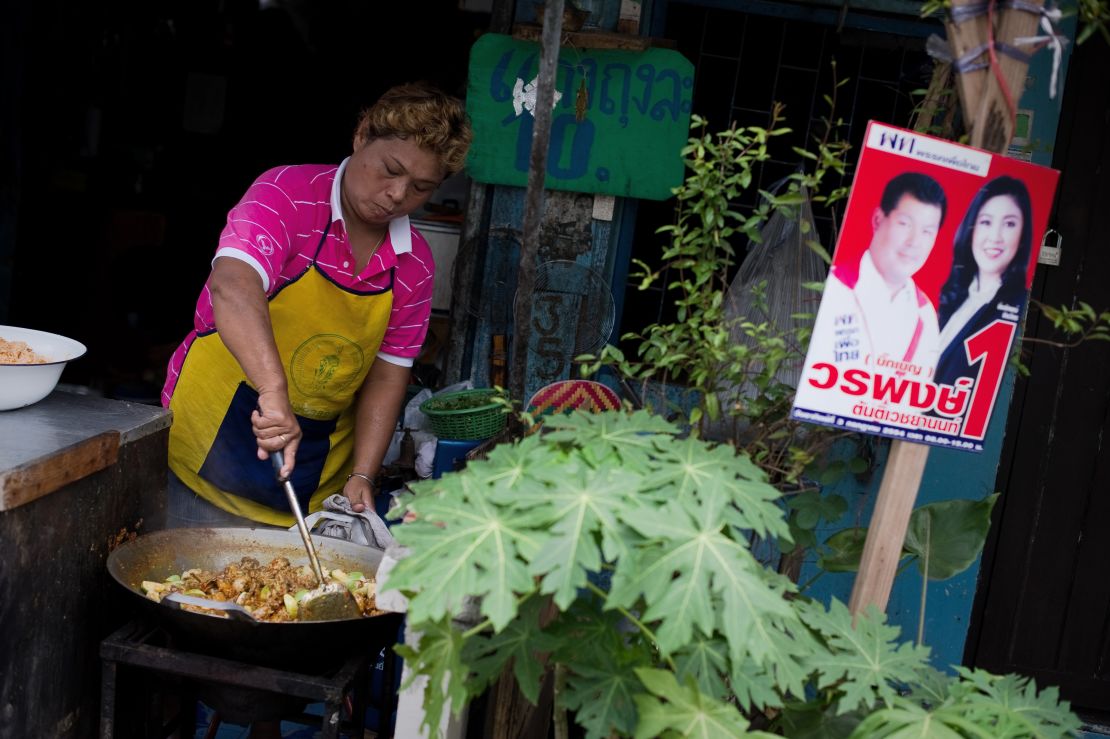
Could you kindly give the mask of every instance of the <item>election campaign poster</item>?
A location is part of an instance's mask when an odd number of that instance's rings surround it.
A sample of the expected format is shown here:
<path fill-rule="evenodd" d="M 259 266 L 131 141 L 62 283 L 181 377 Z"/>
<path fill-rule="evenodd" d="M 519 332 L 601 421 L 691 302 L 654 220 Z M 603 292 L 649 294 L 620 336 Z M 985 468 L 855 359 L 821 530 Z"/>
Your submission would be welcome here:
<path fill-rule="evenodd" d="M 1059 175 L 1055 170 L 873 121 L 868 126 L 792 410 L 794 419 L 934 446 L 981 451 L 1026 304 Z"/>

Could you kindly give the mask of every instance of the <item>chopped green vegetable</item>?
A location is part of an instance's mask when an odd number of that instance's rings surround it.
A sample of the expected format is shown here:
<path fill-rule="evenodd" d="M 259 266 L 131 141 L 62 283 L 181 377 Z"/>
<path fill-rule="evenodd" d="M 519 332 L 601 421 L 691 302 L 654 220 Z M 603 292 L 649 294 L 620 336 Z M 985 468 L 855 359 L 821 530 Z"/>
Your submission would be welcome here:
<path fill-rule="evenodd" d="M 178 575 L 171 575 L 166 578 L 166 582 L 174 582 L 172 583 L 180 582 L 182 578 Z"/>
<path fill-rule="evenodd" d="M 287 593 L 283 595 L 283 599 L 285 607 L 290 616 L 296 618 L 298 611 L 298 603 L 292 596 Z"/>
<path fill-rule="evenodd" d="M 141 586 L 145 593 L 162 593 L 168 590 L 169 588 L 168 584 L 151 581 L 142 581 Z"/>
<path fill-rule="evenodd" d="M 263 599 L 267 599 L 270 595 L 272 589 L 267 585 L 262 587 L 260 594 Z"/>
<path fill-rule="evenodd" d="M 306 589 L 301 589 L 295 592 L 294 597 L 295 601 L 299 602 L 304 599 L 307 595 L 309 591 Z"/>

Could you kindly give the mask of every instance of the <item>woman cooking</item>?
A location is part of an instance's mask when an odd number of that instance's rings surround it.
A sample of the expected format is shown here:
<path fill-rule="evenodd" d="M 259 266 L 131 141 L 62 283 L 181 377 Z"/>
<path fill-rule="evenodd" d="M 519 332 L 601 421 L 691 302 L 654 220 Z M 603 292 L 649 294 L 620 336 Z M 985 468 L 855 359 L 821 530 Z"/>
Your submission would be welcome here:
<path fill-rule="evenodd" d="M 956 233 L 953 252 L 953 267 L 941 291 L 939 313 L 941 351 L 935 378 L 937 384 L 952 384 L 957 378 L 974 376 L 964 345 L 965 340 L 998 319 L 1018 323 L 1027 295 L 1026 272 L 1032 246 L 1032 219 L 1030 196 L 1024 183 L 1012 177 L 1000 176 L 985 184 L 974 197 Z"/>
<path fill-rule="evenodd" d="M 358 511 L 373 509 L 374 482 L 392 435 L 408 384 L 411 364 L 423 345 L 430 313 L 434 266 L 429 246 L 406 216 L 425 203 L 446 177 L 462 169 L 472 134 L 462 102 L 426 84 L 406 84 L 391 89 L 359 117 L 351 155 L 340 164 L 279 166 L 260 175 L 230 212 L 194 315 L 194 329 L 172 356 L 161 401 L 174 412 L 169 441 L 168 527 L 263 524 L 289 527 L 294 520 L 269 460 L 271 452 L 284 451 L 282 477 L 290 479 L 304 509 L 318 510 L 324 498 L 341 490 Z"/>

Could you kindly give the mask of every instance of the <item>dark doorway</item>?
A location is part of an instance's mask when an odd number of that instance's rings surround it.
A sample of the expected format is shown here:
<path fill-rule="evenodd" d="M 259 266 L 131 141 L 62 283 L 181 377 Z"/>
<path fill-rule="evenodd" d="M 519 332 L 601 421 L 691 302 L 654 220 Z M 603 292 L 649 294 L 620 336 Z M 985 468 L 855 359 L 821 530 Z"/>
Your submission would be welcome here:
<path fill-rule="evenodd" d="M 1088 342 L 1071 349 L 1027 343 L 1025 361 L 1032 374 L 1016 386 L 996 488 L 1002 492 L 984 556 L 965 661 L 994 672 L 1014 672 L 1034 677 L 1040 685 L 1059 684 L 1063 697 L 1101 723 L 1110 715 L 1110 541 L 1110 346 L 1105 342 Z M 1066 237 L 1060 266 L 1039 268 L 1032 296 L 1050 306 L 1074 305 L 1083 300 L 1101 311 L 1110 305 L 1110 249 L 1105 248 L 1110 226 L 1110 59 L 1110 45 L 1096 38 L 1077 48 L 1070 65 L 1053 165 L 1063 173 L 1051 226 Z M 1052 338 L 1051 325 L 1033 308 L 1028 320 L 1027 337 Z"/>
<path fill-rule="evenodd" d="M 0 307 L 6 323 L 60 333 L 86 343 L 90 353 L 67 367 L 63 382 L 86 386 L 113 397 L 134 398 L 134 385 L 157 397 L 169 355 L 192 327 L 192 313 L 228 212 L 254 178 L 270 167 L 300 163 L 337 163 L 350 151 L 356 115 L 391 85 L 421 78 L 463 96 L 470 44 L 489 24 L 489 13 L 463 11 L 459 0 L 409 0 L 403 3 L 293 0 L 200 0 L 181 2 L 80 3 L 73 0 L 19 1 L 7 27 L 3 78 L 9 85 L 11 107 L 0 119 L 0 230 L 10 241 L 0 243 Z M 3 270 L 11 263 L 10 296 Z"/>

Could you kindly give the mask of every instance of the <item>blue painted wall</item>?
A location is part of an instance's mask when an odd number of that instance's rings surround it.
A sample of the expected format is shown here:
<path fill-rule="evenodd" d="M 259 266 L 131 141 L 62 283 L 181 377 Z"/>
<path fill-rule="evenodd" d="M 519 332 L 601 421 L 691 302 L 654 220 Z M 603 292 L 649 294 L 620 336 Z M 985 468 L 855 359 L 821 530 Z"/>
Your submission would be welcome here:
<path fill-rule="evenodd" d="M 484 261 L 480 278 L 476 280 L 474 296 L 468 301 L 476 328 L 469 367 L 463 367 L 463 377 L 472 379 L 476 387 L 490 385 L 490 361 L 493 335 L 502 334 L 510 338 L 515 318 L 513 308 L 520 257 L 520 241 L 526 192 L 525 188 L 496 185 L 493 189 L 488 240 L 484 245 Z M 591 219 L 588 245 L 575 255 L 543 242 L 538 245 L 537 265 L 549 260 L 572 261 L 602 276 L 600 288 L 604 289 L 618 268 L 616 262 L 615 234 L 621 231 L 619 222 Z M 573 369 L 570 362 L 574 351 L 561 352 L 562 361 L 555 361 L 529 350 L 524 397 L 525 401 L 539 388 L 553 381 L 570 378 Z M 573 347 L 576 315 L 569 303 L 561 316 L 559 332 L 569 340 L 557 344 L 562 349 Z M 551 191 L 546 193 L 545 212 L 557 212 L 573 194 Z M 535 347 L 541 325 L 551 325 L 551 315 L 537 315 L 533 322 L 533 343 Z M 619 269 L 627 271 L 627 256 Z M 572 285 L 562 285 L 560 289 L 571 292 Z"/>

